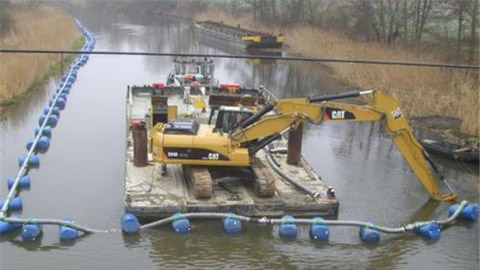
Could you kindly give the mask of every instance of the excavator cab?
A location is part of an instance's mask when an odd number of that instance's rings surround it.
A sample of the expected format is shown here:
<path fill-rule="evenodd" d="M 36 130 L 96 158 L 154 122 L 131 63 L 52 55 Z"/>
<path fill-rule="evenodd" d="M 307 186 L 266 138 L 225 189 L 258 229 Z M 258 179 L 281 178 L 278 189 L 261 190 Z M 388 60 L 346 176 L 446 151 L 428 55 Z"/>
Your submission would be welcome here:
<path fill-rule="evenodd" d="M 208 124 L 211 125 L 215 122 L 215 126 L 212 132 L 223 132 L 227 133 L 233 130 L 237 127 L 239 123 L 253 115 L 252 111 L 244 107 L 226 106 L 222 106 L 218 107 L 212 107 L 210 116 Z"/>

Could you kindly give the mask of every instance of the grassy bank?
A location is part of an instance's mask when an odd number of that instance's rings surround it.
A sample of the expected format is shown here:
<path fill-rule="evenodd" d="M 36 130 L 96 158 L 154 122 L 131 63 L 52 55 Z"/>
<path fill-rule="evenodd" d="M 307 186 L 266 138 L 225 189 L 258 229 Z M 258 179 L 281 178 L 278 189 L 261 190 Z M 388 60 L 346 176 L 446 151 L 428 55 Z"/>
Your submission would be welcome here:
<path fill-rule="evenodd" d="M 345 64 L 333 63 L 329 65 L 337 76 L 351 85 L 359 88 L 381 90 L 394 96 L 400 103 L 403 110 L 410 116 L 443 115 L 462 119 L 461 131 L 471 134 L 479 134 L 479 83 L 478 72 L 434 68 L 418 67 L 381 66 L 357 64 Z M 221 21 L 233 25 L 240 24 L 245 27 L 253 29 L 269 29 L 284 33 L 286 43 L 290 52 L 312 57 L 316 56 L 364 59 L 409 61 L 423 61 L 440 62 L 439 57 L 433 54 L 424 53 L 420 55 L 410 51 L 386 46 L 377 43 L 354 41 L 343 35 L 304 25 L 297 25 L 284 29 L 276 29 L 254 22 L 252 14 L 245 13 L 236 13 L 234 17 L 226 11 L 208 10 L 196 15 L 195 20 L 209 20 Z"/>
<path fill-rule="evenodd" d="M 83 45 L 84 40 L 81 34 L 77 29 L 70 15 L 66 12 L 60 9 L 44 5 L 39 5 L 32 4 L 28 5 L 12 5 L 8 9 L 11 19 L 11 26 L 7 33 L 0 37 L 0 47 L 12 49 L 44 49 L 48 50 L 59 49 L 80 49 Z M 31 93 L 43 87 L 50 77 L 61 74 L 61 66 L 60 56 L 56 55 L 38 55 L 0 54 L 0 112 L 6 108 L 17 104 Z M 65 66 L 69 62 L 75 57 L 72 55 L 68 55 L 62 58 Z"/>

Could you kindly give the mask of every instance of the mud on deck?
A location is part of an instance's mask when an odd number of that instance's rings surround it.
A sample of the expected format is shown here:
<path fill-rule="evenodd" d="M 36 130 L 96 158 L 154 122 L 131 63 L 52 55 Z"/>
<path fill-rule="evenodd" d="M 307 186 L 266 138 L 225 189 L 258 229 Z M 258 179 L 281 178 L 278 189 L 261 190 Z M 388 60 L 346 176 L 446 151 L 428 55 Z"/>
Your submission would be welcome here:
<path fill-rule="evenodd" d="M 184 179 L 181 165 L 167 165 L 167 175 L 161 175 L 161 165 L 154 162 L 145 167 L 133 167 L 133 147 L 129 146 L 127 150 L 125 194 L 125 209 L 144 219 L 161 218 L 177 212 L 233 212 L 240 215 L 257 216 L 280 216 L 286 214 L 297 216 L 332 215 L 337 213 L 339 205 L 338 199 L 332 198 L 327 198 L 327 187 L 303 158 L 298 166 L 294 166 L 286 164 L 286 154 L 273 154 L 276 160 L 284 172 L 295 178 L 302 184 L 320 193 L 320 198 L 313 198 L 299 190 L 287 182 L 267 165 L 275 178 L 276 192 L 272 198 L 260 198 L 255 195 L 251 186 L 240 181 L 229 181 L 226 188 L 221 185 L 213 185 L 213 196 L 209 199 L 196 199 L 193 195 L 192 190 Z M 266 153 L 262 150 L 257 153 L 257 157 L 266 163 Z"/>

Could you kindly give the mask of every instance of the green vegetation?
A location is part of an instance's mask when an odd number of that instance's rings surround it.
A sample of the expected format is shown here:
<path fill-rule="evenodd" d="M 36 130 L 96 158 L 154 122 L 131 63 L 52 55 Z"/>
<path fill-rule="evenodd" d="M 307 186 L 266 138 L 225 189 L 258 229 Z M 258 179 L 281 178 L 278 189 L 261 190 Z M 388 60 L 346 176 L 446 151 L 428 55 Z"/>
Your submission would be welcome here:
<path fill-rule="evenodd" d="M 14 96 L 8 99 L 2 100 L 0 102 L 0 115 L 4 113 L 7 108 L 19 105 L 25 100 L 29 98 L 33 92 L 43 89 L 48 82 L 50 78 L 59 77 L 63 74 L 62 63 L 59 61 L 52 64 L 45 73 L 44 75 L 35 79 L 26 90 L 26 91 L 20 94 Z M 81 49 L 85 42 L 85 38 L 82 36 L 81 38 L 75 41 L 72 47 L 73 50 L 77 51 Z M 71 54 L 63 57 L 63 67 L 66 67 L 75 59 L 76 55 Z"/>

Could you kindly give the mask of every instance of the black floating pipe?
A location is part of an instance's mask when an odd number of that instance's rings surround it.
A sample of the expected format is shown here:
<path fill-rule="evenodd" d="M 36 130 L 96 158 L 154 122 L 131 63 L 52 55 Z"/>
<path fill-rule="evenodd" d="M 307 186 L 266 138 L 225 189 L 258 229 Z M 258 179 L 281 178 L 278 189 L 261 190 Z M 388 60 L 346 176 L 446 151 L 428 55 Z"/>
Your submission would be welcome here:
<path fill-rule="evenodd" d="M 274 105 L 270 103 L 268 103 L 259 111 L 245 120 L 240 123 L 239 126 L 240 128 L 244 128 L 254 123 L 255 122 L 264 115 L 269 112 L 274 108 Z"/>
<path fill-rule="evenodd" d="M 281 134 L 277 133 L 267 137 L 260 140 L 249 148 L 249 154 L 251 155 L 255 153 L 267 145 L 276 140 L 280 138 L 281 138 Z"/>
<path fill-rule="evenodd" d="M 309 95 L 308 99 L 310 103 L 327 101 L 330 100 L 340 99 L 353 97 L 357 97 L 361 95 L 361 92 L 359 91 L 350 91 L 352 92 L 347 92 L 331 94 L 327 94 L 310 96 Z"/>

